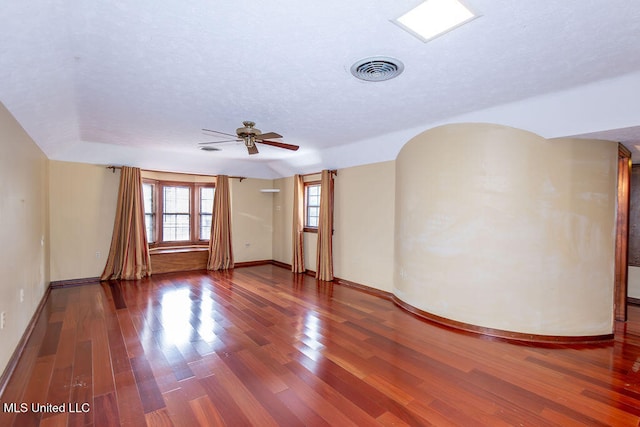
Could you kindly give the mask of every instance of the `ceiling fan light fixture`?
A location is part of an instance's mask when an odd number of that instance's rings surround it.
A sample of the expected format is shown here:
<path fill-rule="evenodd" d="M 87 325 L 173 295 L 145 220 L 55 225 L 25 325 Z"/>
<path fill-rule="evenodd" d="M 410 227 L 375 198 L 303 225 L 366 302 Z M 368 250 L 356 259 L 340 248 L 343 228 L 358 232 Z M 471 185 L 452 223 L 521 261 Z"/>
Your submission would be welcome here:
<path fill-rule="evenodd" d="M 400 61 L 394 58 L 383 56 L 374 56 L 361 59 L 353 64 L 350 70 L 352 75 L 361 80 L 373 82 L 385 81 L 396 77 L 402 73 L 404 69 L 404 64 Z"/>

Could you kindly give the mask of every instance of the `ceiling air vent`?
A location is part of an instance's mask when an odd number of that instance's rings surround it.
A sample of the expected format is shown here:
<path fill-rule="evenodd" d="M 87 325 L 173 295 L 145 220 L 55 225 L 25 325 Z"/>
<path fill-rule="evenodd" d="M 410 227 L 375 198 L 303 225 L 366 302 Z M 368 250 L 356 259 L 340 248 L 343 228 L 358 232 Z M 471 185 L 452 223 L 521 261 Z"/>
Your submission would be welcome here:
<path fill-rule="evenodd" d="M 199 148 L 202 150 L 205 151 L 221 151 L 221 149 L 209 146 L 204 146 Z"/>
<path fill-rule="evenodd" d="M 396 77 L 403 72 L 404 66 L 399 60 L 393 58 L 381 56 L 376 56 L 359 60 L 351 66 L 351 73 L 357 78 L 362 80 L 375 82 L 388 80 Z"/>

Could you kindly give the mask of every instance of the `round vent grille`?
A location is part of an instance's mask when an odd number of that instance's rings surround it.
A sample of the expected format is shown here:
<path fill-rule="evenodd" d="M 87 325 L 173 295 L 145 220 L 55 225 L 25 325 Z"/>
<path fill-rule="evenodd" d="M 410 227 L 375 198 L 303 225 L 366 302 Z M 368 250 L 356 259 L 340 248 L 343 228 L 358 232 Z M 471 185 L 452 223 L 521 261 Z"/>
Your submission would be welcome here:
<path fill-rule="evenodd" d="M 357 78 L 362 80 L 375 82 L 388 80 L 396 77 L 403 72 L 404 66 L 399 60 L 389 57 L 377 56 L 362 59 L 358 61 L 351 66 L 351 73 Z"/>

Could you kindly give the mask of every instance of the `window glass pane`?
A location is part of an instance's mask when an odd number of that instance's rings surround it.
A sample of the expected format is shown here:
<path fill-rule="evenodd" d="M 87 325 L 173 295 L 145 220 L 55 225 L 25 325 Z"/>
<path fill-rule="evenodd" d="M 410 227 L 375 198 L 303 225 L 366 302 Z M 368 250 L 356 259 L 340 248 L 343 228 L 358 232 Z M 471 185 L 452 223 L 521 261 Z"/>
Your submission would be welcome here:
<path fill-rule="evenodd" d="M 164 213 L 190 213 L 190 187 L 183 187 L 165 186 L 163 189 L 163 199 L 164 203 L 163 210 Z"/>
<path fill-rule="evenodd" d="M 163 237 L 164 241 L 177 241 L 190 240 L 190 222 L 188 214 L 163 214 Z"/>
<path fill-rule="evenodd" d="M 144 209 L 145 213 L 152 213 L 153 211 L 153 185 L 151 184 L 143 184 Z"/>
<path fill-rule="evenodd" d="M 210 239 L 211 229 L 211 225 L 212 215 L 210 214 L 201 214 L 200 217 L 200 239 L 203 240 L 208 240 Z"/>
<path fill-rule="evenodd" d="M 144 183 L 143 186 L 143 197 L 145 216 L 145 226 L 148 244 L 155 242 L 155 226 L 154 203 L 153 197 L 154 193 L 153 190 L 154 188 L 152 184 Z"/>
<path fill-rule="evenodd" d="M 151 243 L 155 242 L 154 223 L 154 215 L 152 214 L 145 214 L 145 225 L 147 240 L 148 243 Z"/>
<path fill-rule="evenodd" d="M 211 213 L 213 208 L 214 188 L 200 188 L 200 213 Z"/>
<path fill-rule="evenodd" d="M 315 184 L 306 186 L 305 199 L 306 212 L 305 219 L 306 221 L 305 226 L 308 227 L 317 228 L 319 221 L 319 212 L 320 198 L 321 188 L 320 184 Z"/>

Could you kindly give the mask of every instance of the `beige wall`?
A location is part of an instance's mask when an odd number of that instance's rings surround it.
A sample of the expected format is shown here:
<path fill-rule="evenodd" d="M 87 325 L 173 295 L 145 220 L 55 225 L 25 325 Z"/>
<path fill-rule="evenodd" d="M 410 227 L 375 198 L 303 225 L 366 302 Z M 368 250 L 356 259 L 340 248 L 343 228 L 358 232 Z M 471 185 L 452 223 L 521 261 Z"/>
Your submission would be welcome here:
<path fill-rule="evenodd" d="M 104 166 L 70 162 L 50 161 L 50 216 L 51 238 L 51 280 L 55 281 L 96 277 L 100 276 L 104 268 L 109 250 L 115 215 L 120 175 L 120 170 L 113 172 Z"/>
<path fill-rule="evenodd" d="M 272 245 L 273 231 L 273 193 L 261 193 L 260 190 L 272 188 L 274 184 L 273 180 L 257 179 L 245 179 L 241 182 L 237 179 L 232 179 L 231 184 L 233 243 L 234 260 L 236 263 L 241 262 L 265 260 L 273 259 Z"/>
<path fill-rule="evenodd" d="M 292 241 L 293 195 L 293 177 L 287 178 L 277 179 L 273 181 L 273 187 L 280 191 L 272 194 L 273 206 L 272 216 L 273 220 L 273 236 L 272 247 L 273 259 L 280 262 L 291 264 L 292 258 Z"/>
<path fill-rule="evenodd" d="M 495 125 L 468 124 L 443 126 L 420 134 L 407 143 L 398 156 L 396 165 L 395 294 L 402 300 L 424 311 L 465 323 L 511 331 L 544 335 L 598 335 L 611 333 L 613 325 L 614 241 L 617 162 L 617 143 L 604 141 L 564 139 L 548 140 L 527 132 Z"/>
<path fill-rule="evenodd" d="M 385 291 L 391 292 L 393 285 L 395 166 L 395 161 L 385 162 L 339 170 L 335 182 L 334 238 L 333 242 L 334 254 L 334 273 L 338 277 Z"/>
<path fill-rule="evenodd" d="M 48 263 L 48 251 L 49 241 L 47 225 L 48 209 L 47 196 L 48 159 L 0 102 L 0 192 L 0 300 L 0 312 L 6 312 L 6 324 L 4 329 L 0 329 L 0 372 L 4 369 L 23 334 L 42 297 L 49 282 Z M 22 303 L 20 297 L 21 290 L 25 293 Z"/>
<path fill-rule="evenodd" d="M 393 265 L 394 195 L 395 187 L 394 162 L 391 161 L 339 170 L 335 182 L 334 234 L 333 236 L 334 276 L 386 291 L 392 291 Z M 273 252 L 275 260 L 291 264 L 291 242 L 293 186 L 293 178 L 274 180 L 274 186 L 280 189 L 280 193 L 274 194 L 274 209 L 273 213 L 274 225 Z M 317 234 L 304 232 L 305 267 L 315 272 Z M 306 180 L 312 180 L 313 176 Z"/>
<path fill-rule="evenodd" d="M 636 267 L 630 266 L 628 269 L 628 297 L 634 298 L 636 299 L 640 299 L 640 267 Z"/>
<path fill-rule="evenodd" d="M 116 206 L 120 174 L 119 169 L 114 173 L 104 166 L 65 162 L 51 161 L 50 174 L 51 271 L 51 281 L 76 279 L 100 276 L 104 268 L 110 245 Z M 273 180 L 247 179 L 242 181 L 231 179 L 233 239 L 234 257 L 236 262 L 272 259 L 272 195 L 259 192 L 260 188 L 271 188 Z M 186 182 L 211 182 L 215 177 L 183 174 L 159 173 L 143 171 L 144 177 Z"/>

